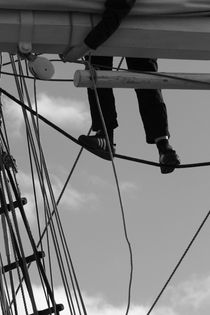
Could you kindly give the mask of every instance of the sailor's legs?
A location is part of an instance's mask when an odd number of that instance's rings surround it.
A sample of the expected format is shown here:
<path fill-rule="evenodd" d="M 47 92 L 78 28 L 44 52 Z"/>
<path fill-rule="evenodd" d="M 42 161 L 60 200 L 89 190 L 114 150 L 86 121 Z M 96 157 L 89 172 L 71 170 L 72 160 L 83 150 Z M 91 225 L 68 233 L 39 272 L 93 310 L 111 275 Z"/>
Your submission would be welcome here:
<path fill-rule="evenodd" d="M 135 89 L 138 98 L 139 108 L 143 123 L 146 135 L 146 139 L 148 143 L 155 143 L 155 139 L 165 136 L 169 136 L 168 124 L 167 111 L 163 98 L 161 90 L 151 89 L 152 90 L 140 89 Z M 147 71 L 156 72 L 158 69 L 158 67 L 156 59 L 140 58 L 126 58 L 127 64 L 129 70 L 140 71 Z"/>
<path fill-rule="evenodd" d="M 108 130 L 114 130 L 118 125 L 117 118 L 117 114 L 115 106 L 115 100 L 113 90 L 109 88 L 98 88 L 97 91 L 101 109 L 103 114 L 104 121 Z M 94 90 L 89 88 L 88 89 L 88 96 L 92 121 L 92 130 L 94 131 L 103 130 L 103 127 L 96 99 Z M 113 59 L 112 57 L 92 56 L 91 59 L 91 63 L 95 69 L 106 70 L 112 70 Z"/>

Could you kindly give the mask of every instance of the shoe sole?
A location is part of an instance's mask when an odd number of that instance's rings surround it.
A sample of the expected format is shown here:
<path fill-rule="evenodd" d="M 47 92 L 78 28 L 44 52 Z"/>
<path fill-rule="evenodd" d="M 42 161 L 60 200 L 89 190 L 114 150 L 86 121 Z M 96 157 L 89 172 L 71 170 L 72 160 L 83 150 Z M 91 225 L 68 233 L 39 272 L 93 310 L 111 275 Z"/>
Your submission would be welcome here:
<path fill-rule="evenodd" d="M 164 163 L 162 162 L 160 167 L 162 175 L 163 174 L 167 174 L 173 172 L 175 170 L 176 166 L 180 165 L 180 163 L 179 159 L 171 155 L 170 157 L 170 155 L 165 159 Z"/>

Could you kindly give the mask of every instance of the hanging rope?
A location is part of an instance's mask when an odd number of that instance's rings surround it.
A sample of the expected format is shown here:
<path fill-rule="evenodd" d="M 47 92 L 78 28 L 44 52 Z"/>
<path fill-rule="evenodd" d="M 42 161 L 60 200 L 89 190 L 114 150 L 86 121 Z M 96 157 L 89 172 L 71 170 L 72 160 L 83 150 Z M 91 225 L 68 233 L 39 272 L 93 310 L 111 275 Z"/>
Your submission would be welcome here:
<path fill-rule="evenodd" d="M 49 179 L 45 161 L 43 153 L 41 147 L 39 135 L 37 131 L 37 127 L 35 124 L 34 116 L 32 116 L 32 120 L 37 141 L 41 160 L 40 167 L 38 163 L 37 155 L 33 144 L 33 153 L 35 157 L 36 165 L 38 170 L 39 178 L 41 185 L 41 190 L 43 193 L 43 198 L 45 207 L 45 212 L 48 222 L 52 216 L 50 212 L 50 207 L 45 186 L 42 170 L 42 166 L 44 171 L 45 177 L 53 205 L 55 212 L 58 225 L 58 229 L 60 229 L 59 224 L 57 210 L 56 205 L 55 207 L 54 197 Z M 59 266 L 63 283 L 65 289 L 69 307 L 73 314 L 75 314 L 75 312 L 70 290 L 69 285 L 65 271 L 64 264 L 58 241 L 56 234 L 55 226 L 53 221 L 51 219 L 50 224 L 51 235 L 52 235 L 56 253 Z M 50 268 L 51 285 L 53 290 L 53 284 L 52 271 L 50 257 L 50 247 L 48 243 L 49 264 Z M 30 108 L 31 108 L 31 104 L 25 81 L 23 79 L 23 83 Z M 63 244 L 63 236 L 61 235 L 61 240 Z"/>
<path fill-rule="evenodd" d="M 88 66 L 92 82 L 97 105 L 101 120 L 103 126 L 103 130 L 105 134 L 106 140 L 108 145 L 108 149 L 111 160 L 114 175 L 117 188 L 122 218 L 124 233 L 125 238 L 128 248 L 129 252 L 130 264 L 130 273 L 128 289 L 128 295 L 127 308 L 125 314 L 126 315 L 128 315 L 130 309 L 131 299 L 131 294 L 133 275 L 133 258 L 132 247 L 128 236 L 127 227 L 124 208 L 120 189 L 119 184 L 116 168 L 114 163 L 112 151 L 110 142 L 107 130 L 102 111 L 98 94 L 96 86 L 95 77 L 95 71 L 91 64 L 90 60 L 89 59 Z"/>
<path fill-rule="evenodd" d="M 33 139 L 31 130 L 28 119 L 26 113 L 26 109 L 22 107 L 25 112 L 24 117 L 26 122 L 27 130 L 27 135 L 29 138 L 30 147 L 32 151 L 39 178 L 41 185 L 41 190 L 43 194 L 47 217 L 47 222 L 50 222 L 50 228 L 56 252 L 57 252 L 57 257 L 62 278 L 63 278 L 64 289 L 65 289 L 70 311 L 73 315 L 77 314 L 75 308 L 77 307 L 79 314 L 86 314 L 85 306 L 82 297 L 76 276 L 73 268 L 73 264 L 70 255 L 64 233 L 59 216 L 56 203 L 48 174 L 47 166 L 46 165 L 41 146 L 40 135 L 38 128 L 38 121 L 39 117 L 37 108 L 34 115 L 31 115 L 35 136 L 38 144 L 38 149 L 40 157 L 38 161 L 38 155 L 36 152 L 35 144 Z M 31 103 L 21 65 L 19 63 L 19 69 L 20 77 L 22 81 L 21 84 L 18 84 L 21 102 L 23 103 L 23 93 L 25 93 L 25 96 L 29 105 L 28 107 L 32 110 Z M 62 245 L 64 253 L 60 252 L 60 244 L 59 244 L 56 236 L 57 232 L 52 219 L 52 213 L 55 214 L 56 221 L 57 227 L 60 237 L 60 241 Z M 48 188 L 48 192 L 52 203 L 53 210 L 51 213 L 49 210 L 50 207 L 49 204 L 44 181 L 45 181 Z M 63 257 L 65 257 L 68 270 L 71 281 L 68 281 L 66 274 L 65 267 L 63 261 Z M 74 294 L 74 298 L 69 286 L 71 282 Z M 34 85 L 34 90 L 35 98 L 36 100 L 36 89 Z M 61 193 L 64 194 L 65 186 Z M 43 174 L 45 174 L 45 178 L 43 178 Z M 14 62 L 12 62 L 12 63 L 14 67 Z M 43 173 L 41 172 L 43 167 Z M 18 76 L 15 77 L 17 80 Z M 62 196 L 60 194 L 60 199 Z"/>
<path fill-rule="evenodd" d="M 153 166 L 160 167 L 161 164 L 150 161 L 144 160 L 122 155 L 116 154 L 113 157 L 112 154 L 111 148 L 104 121 L 103 123 L 105 132 L 108 144 L 116 182 L 118 191 L 122 214 L 125 237 L 129 247 L 131 267 L 129 287 L 128 300 L 126 315 L 128 314 L 130 306 L 131 293 L 131 289 L 133 269 L 133 263 L 131 246 L 128 238 L 127 231 L 125 216 L 119 186 L 117 175 L 114 163 L 113 158 L 114 157 L 121 159 L 135 162 L 149 165 Z M 75 143 L 79 144 L 77 140 L 69 134 L 39 114 L 37 110 L 35 111 L 30 107 L 24 104 L 23 99 L 21 101 L 17 99 L 5 90 L 0 87 L 0 92 L 7 96 L 19 105 L 25 110 L 31 113 L 36 118 L 41 120 Z M 192 246 L 201 230 L 206 222 L 210 215 L 210 210 L 199 227 L 192 240 L 185 251 L 181 258 L 178 262 L 170 276 L 164 285 L 163 288 L 155 300 L 147 314 L 148 315 L 150 314 L 158 302 L 172 278 L 174 276 L 182 262 Z M 66 247 L 66 243 L 65 239 L 63 235 L 62 226 L 58 215 L 57 210 L 54 209 L 52 213 L 50 213 L 48 217 L 49 221 L 51 221 L 54 214 L 55 213 L 60 231 L 61 235 L 61 239 L 63 243 L 64 248 Z M 175 168 L 188 168 L 206 166 L 210 166 L 210 162 L 204 162 L 202 163 L 197 163 L 180 165 Z M 100 109 L 100 104 L 97 93 L 97 89 L 94 74 L 94 70 L 92 69 L 92 65 L 89 64 L 91 72 L 91 76 L 95 93 L 99 107 Z M 164 75 L 157 73 L 155 75 L 164 77 L 173 78 L 179 79 L 183 81 L 202 83 L 206 85 L 209 82 L 205 82 L 174 77 L 169 75 Z M 59 196 L 57 203 L 55 202 L 54 197 L 51 190 L 51 197 L 55 206 L 60 202 L 64 190 L 65 190 L 67 183 Z M 22 74 L 16 76 L 24 79 L 29 77 Z M 69 253 L 66 248 L 65 255 L 69 260 Z M 24 82 L 22 82 L 21 89 L 23 90 L 24 86 Z M 86 313 L 85 309 L 83 308 L 84 313 Z M 48 180 L 48 184 L 50 187 L 50 183 Z M 139 72 L 142 73 L 149 73 L 147 72 Z M 122 65 L 120 64 L 117 69 Z M 56 79 L 51 81 L 57 81 Z M 73 314 L 75 314 L 74 311 L 73 309 Z M 103 115 L 102 120 L 103 122 Z M 40 150 L 41 153 L 41 147 Z"/>

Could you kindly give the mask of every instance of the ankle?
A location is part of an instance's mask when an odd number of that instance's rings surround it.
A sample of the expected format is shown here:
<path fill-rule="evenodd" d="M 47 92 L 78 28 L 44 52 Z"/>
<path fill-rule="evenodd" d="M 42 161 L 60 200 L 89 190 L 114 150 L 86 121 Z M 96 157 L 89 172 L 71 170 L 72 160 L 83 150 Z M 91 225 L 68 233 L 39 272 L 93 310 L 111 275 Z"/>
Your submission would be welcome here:
<path fill-rule="evenodd" d="M 159 153 L 163 153 L 167 151 L 167 150 L 171 150 L 172 148 L 170 144 L 169 143 L 168 137 L 162 137 L 157 139 L 156 138 L 155 142 L 158 149 Z"/>

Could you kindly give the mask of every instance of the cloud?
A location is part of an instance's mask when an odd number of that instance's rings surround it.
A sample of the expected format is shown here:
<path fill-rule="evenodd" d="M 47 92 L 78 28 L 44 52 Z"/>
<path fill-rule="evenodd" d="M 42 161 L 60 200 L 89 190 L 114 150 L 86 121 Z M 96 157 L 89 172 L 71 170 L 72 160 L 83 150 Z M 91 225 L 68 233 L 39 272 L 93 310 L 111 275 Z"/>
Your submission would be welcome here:
<path fill-rule="evenodd" d="M 91 123 L 90 120 L 90 115 L 88 106 L 83 102 L 77 100 L 64 98 L 60 97 L 51 97 L 46 94 L 42 93 L 37 96 L 38 110 L 39 114 L 45 117 L 51 121 L 63 127 L 68 127 L 72 129 L 77 129 L 81 130 L 83 128 L 88 129 Z M 22 112 L 21 107 L 11 100 L 5 97 L 4 98 L 4 110 L 8 127 L 11 129 L 12 135 L 17 137 L 21 135 L 21 128 L 23 125 L 24 121 Z M 35 107 L 33 103 L 33 108 Z"/>
<path fill-rule="evenodd" d="M 108 181 L 101 177 L 94 175 L 88 175 L 88 177 L 90 184 L 95 186 L 98 187 L 103 188 L 103 189 L 107 187 L 110 187 L 110 183 Z M 87 177 L 87 174 L 84 175 Z"/>
<path fill-rule="evenodd" d="M 67 99 L 60 97 L 51 97 L 45 94 L 38 94 L 38 110 L 40 114 L 57 123 L 63 126 L 69 126 L 74 129 L 81 129 L 85 124 L 85 128 L 90 126 L 90 119 L 89 110 L 87 106 L 83 102 L 76 100 L 71 99 Z"/>
<path fill-rule="evenodd" d="M 83 293 L 83 300 L 86 308 L 87 314 L 96 315 L 120 315 L 125 314 L 126 305 L 120 306 L 115 306 L 110 304 L 101 297 L 99 296 L 95 297 L 91 297 Z M 64 315 L 69 315 L 70 313 L 67 302 L 64 290 L 61 286 L 54 288 L 54 293 L 56 304 L 64 304 L 64 309 L 61 314 Z M 47 308 L 47 306 L 42 288 L 33 284 L 33 290 L 37 308 L 39 311 Z M 148 307 L 144 306 L 131 306 L 130 310 L 129 315 L 143 315 L 147 314 Z M 162 307 L 153 311 L 152 315 L 165 315 L 163 314 L 172 315 L 180 315 L 175 312 L 171 309 L 166 307 Z M 19 294 L 17 302 L 18 308 L 21 314 L 25 314 L 20 295 Z M 32 313 L 32 309 L 28 298 L 27 303 L 29 313 Z M 79 314 L 76 303 L 74 303 L 76 314 Z"/>
<path fill-rule="evenodd" d="M 120 188 L 121 192 L 126 193 L 132 194 L 132 196 L 142 188 L 138 186 L 138 185 L 133 182 L 127 181 L 124 181 L 120 182 Z M 90 176 L 89 177 L 90 183 L 98 187 L 100 186 L 102 188 L 108 188 L 112 187 L 112 189 L 115 189 L 116 185 L 115 186 L 115 181 L 111 186 L 109 181 L 101 178 L 102 177 L 94 176 L 96 175 L 92 175 Z"/>
<path fill-rule="evenodd" d="M 80 209 L 84 206 L 90 205 L 91 203 L 96 201 L 97 200 L 97 196 L 95 194 L 91 193 L 82 193 L 77 190 L 74 188 L 69 184 L 66 189 L 63 195 L 60 203 L 66 206 L 72 210 L 76 210 Z M 57 176 L 53 175 L 52 177 L 51 175 L 52 180 L 53 188 L 56 198 L 58 198 L 63 188 L 64 184 Z"/>
<path fill-rule="evenodd" d="M 180 284 L 178 287 L 174 288 L 170 288 L 171 302 L 174 308 L 183 309 L 190 308 L 192 312 L 193 311 L 197 312 L 200 308 L 207 307 L 208 307 L 210 312 L 210 276 L 199 278 L 197 277 L 199 276 L 194 276 L 189 280 Z"/>
<path fill-rule="evenodd" d="M 8 129 L 11 136 L 16 137 L 20 137 L 21 135 L 21 128 L 23 125 L 23 116 L 22 112 L 21 107 L 11 100 L 5 97 L 3 97 L 3 102 L 4 108 L 3 106 L 3 111 L 5 115 L 5 120 L 7 129 Z"/>
<path fill-rule="evenodd" d="M 61 199 L 60 204 L 64 206 L 66 210 L 67 209 L 72 211 L 81 210 L 85 205 L 85 208 L 91 208 L 91 204 L 95 203 L 97 199 L 96 195 L 92 193 L 83 193 L 74 188 L 70 185 L 68 185 Z M 23 172 L 19 171 L 17 175 L 17 179 L 21 190 L 23 194 L 23 197 L 26 197 L 28 202 L 24 207 L 26 210 L 26 214 L 28 219 L 31 224 L 35 223 L 35 204 L 32 184 L 32 180 L 31 175 Z M 64 186 L 64 181 L 63 183 L 57 175 L 50 174 L 51 179 L 51 183 L 55 198 L 56 202 Z M 35 175 L 35 184 L 37 196 L 37 200 L 39 205 L 43 205 L 43 199 L 38 178 Z M 48 195 L 49 197 L 47 186 L 45 186 Z"/>
<path fill-rule="evenodd" d="M 31 176 L 23 172 L 19 171 L 17 174 L 17 179 L 22 196 L 23 198 L 24 196 L 27 200 L 27 203 L 24 207 L 27 218 L 30 224 L 34 224 L 36 219 L 35 218 L 35 207 L 33 190 L 32 185 L 32 180 Z M 35 179 L 35 186 L 38 187 L 39 187 L 38 181 L 39 180 Z M 38 196 L 41 196 L 40 192 L 41 191 L 37 190 Z M 19 220 L 20 219 L 20 215 L 18 215 Z"/>
<path fill-rule="evenodd" d="M 135 183 L 127 181 L 125 181 L 121 183 L 120 186 L 121 191 L 125 193 L 134 193 L 139 191 L 139 188 Z"/>
<path fill-rule="evenodd" d="M 195 276 L 194 278 L 182 283 L 176 287 L 170 289 L 170 299 L 169 295 L 165 296 L 165 301 L 157 304 L 151 312 L 152 315 L 172 315 L 205 314 L 205 315 L 209 314 L 210 302 L 210 276 L 201 278 Z M 120 315 L 125 314 L 126 304 L 122 305 L 113 305 L 104 299 L 102 295 L 98 294 L 97 296 L 91 296 L 83 292 L 82 295 L 85 306 L 88 314 L 95 315 Z M 62 311 L 62 315 L 69 315 L 69 310 L 63 287 L 55 287 L 54 292 L 56 303 L 65 305 L 64 311 Z M 47 307 L 42 289 L 37 285 L 33 285 L 34 294 L 39 311 Z M 147 315 L 151 305 L 131 304 L 129 315 Z M 22 308 L 21 303 L 17 303 L 19 308 Z"/>

